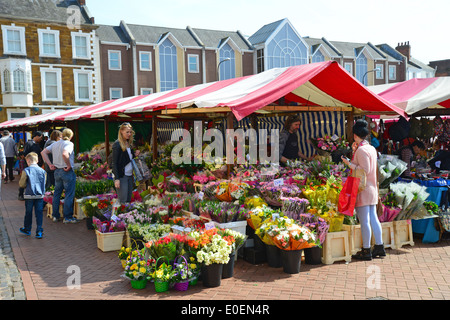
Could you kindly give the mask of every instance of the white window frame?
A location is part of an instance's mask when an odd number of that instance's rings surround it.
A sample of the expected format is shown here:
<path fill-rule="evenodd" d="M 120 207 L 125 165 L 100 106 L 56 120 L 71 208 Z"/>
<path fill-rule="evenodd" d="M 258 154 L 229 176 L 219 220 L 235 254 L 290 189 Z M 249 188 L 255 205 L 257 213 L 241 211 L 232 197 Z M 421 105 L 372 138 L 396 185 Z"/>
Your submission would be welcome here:
<path fill-rule="evenodd" d="M 151 93 L 148 93 L 148 94 L 153 94 L 153 88 L 141 88 L 140 90 L 140 94 L 143 95 L 147 95 L 147 93 L 145 93 L 143 92 L 146 90 L 147 90 Z"/>
<path fill-rule="evenodd" d="M 384 79 L 384 65 L 382 64 L 377 64 L 374 66 L 380 70 L 375 72 L 376 79 Z"/>
<path fill-rule="evenodd" d="M 18 109 L 8 108 L 7 111 L 8 121 L 11 120 L 13 120 L 11 116 L 12 113 L 24 113 L 25 115 L 24 119 L 25 118 L 30 116 L 30 109 Z M 21 118 L 13 118 L 16 119 L 23 119 Z"/>
<path fill-rule="evenodd" d="M 123 98 L 123 89 L 121 88 L 114 87 L 110 87 L 109 90 L 109 94 L 110 100 L 115 99 L 119 99 Z M 113 91 L 117 91 L 120 92 L 120 97 L 116 98 L 112 98 L 114 97 L 112 95 Z"/>
<path fill-rule="evenodd" d="M 344 65 L 344 69 L 348 71 L 352 76 L 353 74 L 353 63 L 349 62 L 345 62 Z M 347 66 L 351 67 L 350 68 L 350 70 L 347 69 Z"/>
<path fill-rule="evenodd" d="M 191 73 L 199 73 L 199 55 L 197 54 L 188 54 L 188 72 Z M 191 70 L 190 58 L 195 58 L 196 60 L 196 64 L 195 62 L 196 68 L 195 70 Z"/>
<path fill-rule="evenodd" d="M 75 101 L 78 102 L 92 102 L 93 98 L 92 81 L 92 71 L 82 70 L 73 70 L 74 76 L 75 96 Z M 89 99 L 81 99 L 79 96 L 78 76 L 81 74 L 87 74 L 88 76 L 89 95 Z"/>
<path fill-rule="evenodd" d="M 59 30 L 43 29 L 38 29 L 39 49 L 39 56 L 42 57 L 46 57 L 59 58 L 61 57 L 60 52 L 60 34 Z M 43 38 L 44 34 L 53 34 L 55 37 L 55 54 L 51 54 L 47 53 L 44 52 L 44 42 Z"/>
<path fill-rule="evenodd" d="M 91 36 L 89 33 L 75 32 L 71 32 L 72 44 L 72 57 L 75 59 L 86 60 L 90 60 L 91 58 L 91 47 L 90 40 Z M 86 39 L 87 55 L 86 57 L 81 56 L 77 56 L 75 38 L 77 37 L 83 37 Z"/>
<path fill-rule="evenodd" d="M 26 55 L 25 31 L 25 27 L 21 27 L 15 26 L 14 24 L 10 26 L 4 25 L 1 26 L 2 31 L 3 43 L 3 53 L 5 54 L 20 55 Z M 20 51 L 10 51 L 8 47 L 8 41 L 7 32 L 8 30 L 19 31 L 20 37 L 20 44 L 21 48 Z"/>
<path fill-rule="evenodd" d="M 389 65 L 389 75 L 388 73 L 389 80 L 395 80 L 397 79 L 396 74 L 396 69 L 397 69 L 395 65 Z M 393 73 L 393 77 L 391 77 L 391 68 L 394 72 Z"/>
<path fill-rule="evenodd" d="M 116 71 L 120 71 L 122 70 L 121 55 L 121 51 L 119 50 L 108 50 L 108 69 L 111 70 Z M 118 67 L 116 68 L 111 66 L 111 58 L 110 54 L 113 53 L 118 53 Z"/>
<path fill-rule="evenodd" d="M 42 101 L 61 101 L 63 100 L 62 95 L 62 69 L 58 68 L 40 68 L 41 76 L 41 83 Z M 46 74 L 48 73 L 51 72 L 56 73 L 57 77 L 57 97 L 55 98 L 49 98 L 47 97 L 46 88 Z"/>
<path fill-rule="evenodd" d="M 152 71 L 152 52 L 148 51 L 140 51 L 139 54 L 139 70 L 142 71 Z M 142 65 L 142 55 L 145 54 L 149 56 L 149 68 L 143 68 Z"/>

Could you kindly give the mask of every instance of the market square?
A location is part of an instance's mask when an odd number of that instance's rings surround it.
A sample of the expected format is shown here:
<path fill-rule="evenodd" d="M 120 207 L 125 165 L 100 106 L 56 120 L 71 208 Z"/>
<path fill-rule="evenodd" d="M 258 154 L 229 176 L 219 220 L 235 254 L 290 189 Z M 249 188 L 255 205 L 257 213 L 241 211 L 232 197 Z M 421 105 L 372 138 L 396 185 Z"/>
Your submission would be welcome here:
<path fill-rule="evenodd" d="M 297 21 L 287 17 L 262 22 L 249 34 L 197 27 L 157 27 L 121 19 L 118 25 L 98 23 L 88 1 L 3 1 L 7 11 L 1 13 L 4 58 L 0 61 L 3 105 L 0 111 L 0 163 L 2 176 L 0 214 L 0 300 L 82 300 L 173 301 L 175 315 L 270 315 L 281 307 L 273 301 L 322 300 L 444 300 L 450 299 L 449 271 L 450 127 L 450 75 L 443 71 L 448 60 L 423 62 L 412 56 L 410 42 L 400 42 L 396 47 L 382 42 L 345 42 L 299 35 Z"/>

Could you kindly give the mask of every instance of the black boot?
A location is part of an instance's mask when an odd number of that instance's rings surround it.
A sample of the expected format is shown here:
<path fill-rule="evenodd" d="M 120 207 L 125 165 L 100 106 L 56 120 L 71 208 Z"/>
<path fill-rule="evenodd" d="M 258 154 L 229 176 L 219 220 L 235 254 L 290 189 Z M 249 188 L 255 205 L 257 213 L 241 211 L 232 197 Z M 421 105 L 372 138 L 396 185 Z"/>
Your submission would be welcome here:
<path fill-rule="evenodd" d="M 386 256 L 385 247 L 384 249 L 384 244 L 378 245 L 375 244 L 372 252 L 372 256 L 373 258 L 380 257 L 384 257 Z"/>
<path fill-rule="evenodd" d="M 352 255 L 352 258 L 359 260 L 372 260 L 371 248 L 362 248 L 362 250 L 358 252 L 354 255 Z"/>

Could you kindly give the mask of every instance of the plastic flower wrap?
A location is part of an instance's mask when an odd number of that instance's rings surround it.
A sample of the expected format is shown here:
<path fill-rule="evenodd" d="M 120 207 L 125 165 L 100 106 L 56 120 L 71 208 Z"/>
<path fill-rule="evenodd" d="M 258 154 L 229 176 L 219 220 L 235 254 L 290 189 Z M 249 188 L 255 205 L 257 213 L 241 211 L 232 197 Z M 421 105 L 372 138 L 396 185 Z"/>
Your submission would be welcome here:
<path fill-rule="evenodd" d="M 259 228 L 263 221 L 269 217 L 272 217 L 273 213 L 278 214 L 282 213 L 278 210 L 275 210 L 265 205 L 263 205 L 263 206 L 252 209 L 249 213 L 249 217 L 247 218 L 247 222 L 250 227 L 255 230 Z"/>
<path fill-rule="evenodd" d="M 398 182 L 390 185 L 390 189 L 394 194 L 397 201 L 402 207 L 402 209 L 395 219 L 396 220 L 405 220 L 415 218 L 421 218 L 427 215 L 426 209 L 424 211 L 423 204 L 430 194 L 426 192 L 426 186 L 421 186 L 413 182 L 407 183 L 402 182 Z"/>
<path fill-rule="evenodd" d="M 257 208 L 262 206 L 265 205 L 267 206 L 267 204 L 261 197 L 257 196 L 252 196 L 254 197 L 248 197 L 245 201 L 245 207 L 249 209 Z"/>
<path fill-rule="evenodd" d="M 382 154 L 377 161 L 378 161 L 378 180 L 381 189 L 388 188 L 390 184 L 396 180 L 407 168 L 407 164 L 403 161 L 394 156 L 390 155 L 384 155 Z"/>
<path fill-rule="evenodd" d="M 336 232 L 341 231 L 344 219 L 344 215 L 340 214 L 337 210 L 337 206 L 331 202 L 320 201 L 316 202 L 311 202 L 310 208 L 307 212 L 314 214 L 323 219 L 329 224 L 329 232 Z"/>
<path fill-rule="evenodd" d="M 279 248 L 283 250 L 300 250 L 314 246 L 318 245 L 319 243 L 318 239 L 312 230 L 304 226 L 302 226 L 296 223 L 295 220 L 285 217 L 279 217 L 273 222 L 275 222 L 271 227 L 266 230 L 267 235 L 271 237 L 274 244 Z"/>
<path fill-rule="evenodd" d="M 388 222 L 393 221 L 396 217 L 401 211 L 402 207 L 398 202 L 393 192 L 389 192 L 384 195 L 383 195 L 381 199 L 383 207 L 383 212 L 381 216 L 379 216 L 379 221 L 382 222 Z"/>
<path fill-rule="evenodd" d="M 282 211 L 284 215 L 292 219 L 296 220 L 299 218 L 300 214 L 305 213 L 307 210 L 309 205 L 309 201 L 307 199 L 295 197 L 283 197 L 281 198 L 282 202 Z"/>
<path fill-rule="evenodd" d="M 310 213 L 303 213 L 299 215 L 300 216 L 296 220 L 299 224 L 308 228 L 314 231 L 315 234 L 317 235 L 318 241 L 320 245 L 324 243 L 327 234 L 329 230 L 330 225 L 322 218 L 317 216 Z"/>

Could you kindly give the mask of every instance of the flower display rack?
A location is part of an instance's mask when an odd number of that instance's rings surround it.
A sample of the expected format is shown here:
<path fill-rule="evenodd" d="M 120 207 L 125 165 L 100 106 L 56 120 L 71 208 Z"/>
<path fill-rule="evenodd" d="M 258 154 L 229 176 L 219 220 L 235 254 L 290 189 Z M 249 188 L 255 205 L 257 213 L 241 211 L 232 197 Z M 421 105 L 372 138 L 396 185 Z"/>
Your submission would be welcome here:
<path fill-rule="evenodd" d="M 350 249 L 348 231 L 341 231 L 337 232 L 328 232 L 326 238 L 323 244 L 323 249 L 322 264 L 332 264 L 337 261 L 342 261 L 351 262 L 351 253 Z"/>
<path fill-rule="evenodd" d="M 47 204 L 46 206 L 47 210 L 47 217 L 51 219 L 53 218 L 53 209 L 52 204 L 48 203 Z M 60 206 L 60 217 L 63 217 L 63 203 L 61 203 Z"/>
<path fill-rule="evenodd" d="M 86 216 L 83 211 L 81 207 L 81 203 L 83 199 L 75 199 L 74 204 L 74 211 L 73 215 L 75 219 L 81 220 L 85 218 L 86 218 Z"/>
<path fill-rule="evenodd" d="M 411 220 L 401 220 L 397 221 L 393 221 L 394 235 L 395 239 L 395 244 L 397 248 L 401 248 L 402 246 L 409 245 L 414 246 L 412 227 Z"/>

